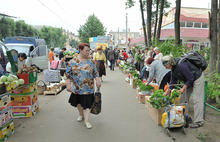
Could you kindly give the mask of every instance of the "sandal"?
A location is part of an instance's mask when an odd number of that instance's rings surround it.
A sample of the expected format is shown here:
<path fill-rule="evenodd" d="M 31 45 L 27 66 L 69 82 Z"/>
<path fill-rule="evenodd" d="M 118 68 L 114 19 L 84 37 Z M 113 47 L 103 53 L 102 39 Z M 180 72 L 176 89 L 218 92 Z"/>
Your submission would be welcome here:
<path fill-rule="evenodd" d="M 198 128 L 203 126 L 203 123 L 201 122 L 196 122 L 189 127 L 191 128 Z"/>

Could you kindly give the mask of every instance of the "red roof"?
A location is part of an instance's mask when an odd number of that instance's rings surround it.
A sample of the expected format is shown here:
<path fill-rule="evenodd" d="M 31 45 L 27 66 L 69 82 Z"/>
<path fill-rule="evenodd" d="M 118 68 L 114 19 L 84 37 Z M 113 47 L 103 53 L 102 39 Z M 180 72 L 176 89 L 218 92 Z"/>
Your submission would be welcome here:
<path fill-rule="evenodd" d="M 130 44 L 138 43 L 139 42 L 144 41 L 144 37 L 145 36 L 141 37 L 131 40 Z"/>

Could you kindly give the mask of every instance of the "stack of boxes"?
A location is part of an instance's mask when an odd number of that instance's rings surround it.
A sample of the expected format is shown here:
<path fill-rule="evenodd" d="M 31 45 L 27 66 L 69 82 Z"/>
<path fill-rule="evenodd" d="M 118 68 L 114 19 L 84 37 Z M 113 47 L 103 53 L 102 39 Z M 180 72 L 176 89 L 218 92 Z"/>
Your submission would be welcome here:
<path fill-rule="evenodd" d="M 9 92 L 1 95 L 0 96 L 0 141 L 4 141 L 14 133 L 14 126 L 12 114 L 12 110 L 10 97 L 10 93 Z"/>
<path fill-rule="evenodd" d="M 39 110 L 39 104 L 38 100 L 37 87 L 36 82 L 32 82 L 34 83 L 31 83 L 15 90 L 11 91 L 10 95 L 11 99 L 11 103 L 12 109 L 13 118 L 26 117 L 31 117 L 36 114 Z"/>

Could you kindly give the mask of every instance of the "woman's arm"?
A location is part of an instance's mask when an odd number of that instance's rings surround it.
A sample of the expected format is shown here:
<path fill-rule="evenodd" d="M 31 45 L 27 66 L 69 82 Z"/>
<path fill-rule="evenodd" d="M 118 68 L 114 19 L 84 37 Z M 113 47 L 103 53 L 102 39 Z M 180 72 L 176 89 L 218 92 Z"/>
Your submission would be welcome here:
<path fill-rule="evenodd" d="M 72 92 L 71 82 L 70 79 L 66 79 L 66 84 L 67 90 L 68 92 Z"/>

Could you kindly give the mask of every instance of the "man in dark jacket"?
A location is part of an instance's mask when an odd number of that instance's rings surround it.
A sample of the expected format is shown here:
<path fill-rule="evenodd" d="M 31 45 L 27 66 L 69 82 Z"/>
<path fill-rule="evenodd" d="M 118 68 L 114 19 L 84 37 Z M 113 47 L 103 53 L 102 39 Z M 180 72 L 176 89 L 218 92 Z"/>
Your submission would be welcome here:
<path fill-rule="evenodd" d="M 111 70 L 115 71 L 114 70 L 114 66 L 116 58 L 116 54 L 114 50 L 113 51 L 111 47 L 107 54 L 107 60 L 109 60 L 111 64 L 110 69 Z"/>
<path fill-rule="evenodd" d="M 151 46 L 151 51 L 152 51 L 151 56 L 153 59 L 156 55 L 156 53 L 154 51 L 155 46 Z"/>
<path fill-rule="evenodd" d="M 191 95 L 192 94 L 193 94 L 194 106 L 194 123 L 189 127 L 193 128 L 197 128 L 203 126 L 203 117 L 204 97 L 204 74 L 203 74 L 201 69 L 198 68 L 193 64 L 187 60 L 183 60 L 181 63 L 179 58 L 174 59 L 172 56 L 164 56 L 162 60 L 163 65 L 168 69 L 171 69 L 171 75 L 170 84 L 168 85 L 177 84 L 177 80 L 184 81 L 184 85 L 180 90 L 180 94 L 182 94 L 180 97 L 180 103 L 185 103 L 185 98 L 188 103 Z M 169 94 L 171 90 L 175 86 L 169 86 L 169 88 L 164 94 L 164 96 Z M 186 94 L 183 95 L 184 91 Z"/>
<path fill-rule="evenodd" d="M 67 51 L 66 50 L 66 48 L 64 46 L 59 54 L 59 60 L 61 60 L 64 56 L 63 52 Z"/>

